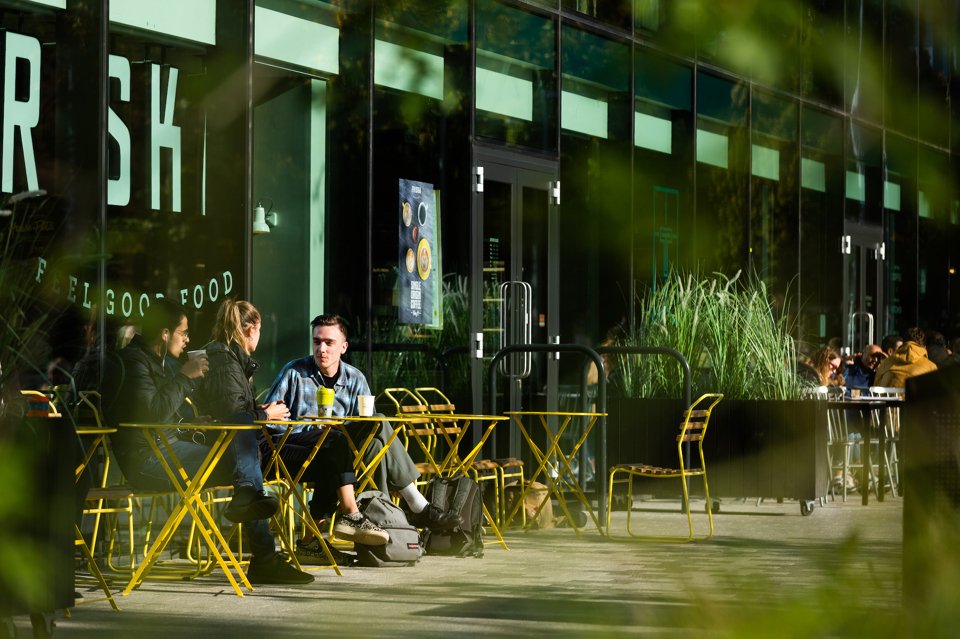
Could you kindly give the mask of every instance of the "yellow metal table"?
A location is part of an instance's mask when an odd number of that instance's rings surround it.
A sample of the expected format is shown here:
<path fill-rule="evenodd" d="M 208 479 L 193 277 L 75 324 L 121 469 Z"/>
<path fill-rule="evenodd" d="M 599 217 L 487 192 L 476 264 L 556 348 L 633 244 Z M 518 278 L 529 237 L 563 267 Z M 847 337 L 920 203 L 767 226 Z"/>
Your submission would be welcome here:
<path fill-rule="evenodd" d="M 201 497 L 201 493 L 216 466 L 237 434 L 245 430 L 258 430 L 261 426 L 253 424 L 191 423 L 188 428 L 216 437 L 207 437 L 209 450 L 200 466 L 192 476 L 188 473 L 173 450 L 165 431 L 184 426 L 180 424 L 166 424 L 124 423 L 119 427 L 139 429 L 170 480 L 179 500 L 123 592 L 127 596 L 148 576 L 185 516 L 190 515 L 218 566 L 222 569 L 236 594 L 243 597 L 241 586 L 253 590 L 237 558 L 231 550 L 215 520 Z M 163 454 L 162 447 L 169 456 L 170 462 Z"/>
<path fill-rule="evenodd" d="M 523 486 L 519 497 L 505 520 L 505 526 L 508 526 L 524 503 L 529 484 L 543 476 L 549 489 L 535 511 L 534 521 L 552 495 L 556 497 L 568 521 L 579 536 L 581 532 L 570 512 L 563 492 L 571 493 L 584 507 L 600 533 L 604 534 L 603 528 L 583 490 L 570 464 L 589 436 L 599 417 L 604 417 L 607 413 L 589 412 L 523 411 L 507 411 L 519 428 L 537 463 L 536 471 L 529 477 L 529 483 Z M 584 423 L 581 435 L 570 449 L 565 452 L 561 446 L 561 439 L 575 417 Z M 524 423 L 525 418 L 539 423 L 545 434 L 546 447 L 542 449 Z M 555 429 L 549 424 L 552 417 L 560 425 Z"/>
<path fill-rule="evenodd" d="M 401 429 L 407 425 L 428 423 L 430 421 L 421 415 L 397 416 L 381 416 L 345 416 L 335 418 L 342 421 L 332 425 L 343 433 L 354 456 L 354 467 L 357 471 L 357 493 L 361 492 L 369 486 L 379 488 L 373 478 L 373 474 L 383 459 L 389 447 L 396 439 Z M 376 427 L 370 429 L 358 446 L 350 431 L 359 426 L 370 424 L 381 424 L 388 421 L 393 427 L 393 433 L 388 437 L 380 451 L 369 461 L 364 461 L 364 455 L 379 431 Z M 315 422 L 324 418 L 309 415 L 301 418 L 306 421 Z M 388 491 L 390 487 L 383 487 L 384 492 Z"/>

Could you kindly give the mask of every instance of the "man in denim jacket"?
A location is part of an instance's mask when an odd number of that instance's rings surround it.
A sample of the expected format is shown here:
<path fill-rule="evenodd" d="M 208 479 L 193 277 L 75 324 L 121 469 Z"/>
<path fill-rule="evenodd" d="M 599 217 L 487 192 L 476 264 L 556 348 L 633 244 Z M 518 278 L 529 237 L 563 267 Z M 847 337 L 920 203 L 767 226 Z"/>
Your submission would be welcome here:
<path fill-rule="evenodd" d="M 284 366 L 264 399 L 266 403 L 281 400 L 289 407 L 291 419 L 297 419 L 305 415 L 318 415 L 317 390 L 322 386 L 335 390 L 333 416 L 346 417 L 359 415 L 358 396 L 372 394 L 364 374 L 360 370 L 341 360 L 348 348 L 347 327 L 344 319 L 336 314 L 319 315 L 311 322 L 313 355 L 292 361 Z M 429 503 L 417 489 L 414 482 L 419 476 L 416 466 L 400 442 L 394 439 L 377 470 L 377 483 L 384 490 L 398 492 L 408 506 L 410 523 L 420 528 L 446 530 L 460 525 L 460 517 L 455 513 L 442 511 Z M 384 447 L 394 431 L 388 422 L 383 422 L 377 434 L 365 453 L 365 461 L 369 462 Z"/>

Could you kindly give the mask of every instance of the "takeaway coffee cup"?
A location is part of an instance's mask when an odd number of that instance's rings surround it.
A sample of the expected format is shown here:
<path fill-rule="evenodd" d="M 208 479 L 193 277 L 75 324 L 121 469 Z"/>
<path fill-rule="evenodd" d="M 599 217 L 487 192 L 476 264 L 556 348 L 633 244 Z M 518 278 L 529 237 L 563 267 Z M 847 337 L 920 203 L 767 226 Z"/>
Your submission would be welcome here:
<path fill-rule="evenodd" d="M 192 350 L 187 352 L 188 360 L 193 360 L 197 358 L 202 356 L 206 356 L 206 349 L 199 349 L 197 350 Z"/>
<path fill-rule="evenodd" d="M 358 405 L 359 415 L 367 417 L 372 416 L 374 412 L 375 400 L 375 396 L 369 395 L 360 395 L 358 398 Z"/>
<path fill-rule="evenodd" d="M 317 394 L 317 399 L 319 414 L 322 417 L 331 417 L 335 398 L 335 393 L 334 389 L 323 387 L 319 387 Z"/>

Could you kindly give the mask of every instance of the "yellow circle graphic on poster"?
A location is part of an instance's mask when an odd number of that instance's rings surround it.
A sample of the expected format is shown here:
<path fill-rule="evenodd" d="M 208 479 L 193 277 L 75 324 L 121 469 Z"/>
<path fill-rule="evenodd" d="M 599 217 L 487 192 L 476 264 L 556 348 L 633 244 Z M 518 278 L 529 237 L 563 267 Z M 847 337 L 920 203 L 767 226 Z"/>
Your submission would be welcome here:
<path fill-rule="evenodd" d="M 418 245 L 417 254 L 417 270 L 419 275 L 422 280 L 426 280 L 430 273 L 432 265 L 432 259 L 430 246 L 426 239 L 421 239 Z"/>

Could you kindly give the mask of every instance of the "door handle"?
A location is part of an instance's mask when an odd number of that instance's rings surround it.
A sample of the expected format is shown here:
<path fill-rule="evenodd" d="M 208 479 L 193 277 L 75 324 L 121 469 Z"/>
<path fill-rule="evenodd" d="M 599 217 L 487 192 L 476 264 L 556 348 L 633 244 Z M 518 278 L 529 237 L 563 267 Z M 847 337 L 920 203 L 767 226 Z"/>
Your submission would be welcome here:
<path fill-rule="evenodd" d="M 852 254 L 852 239 L 851 235 L 843 235 L 841 238 L 841 250 L 842 254 Z"/>

